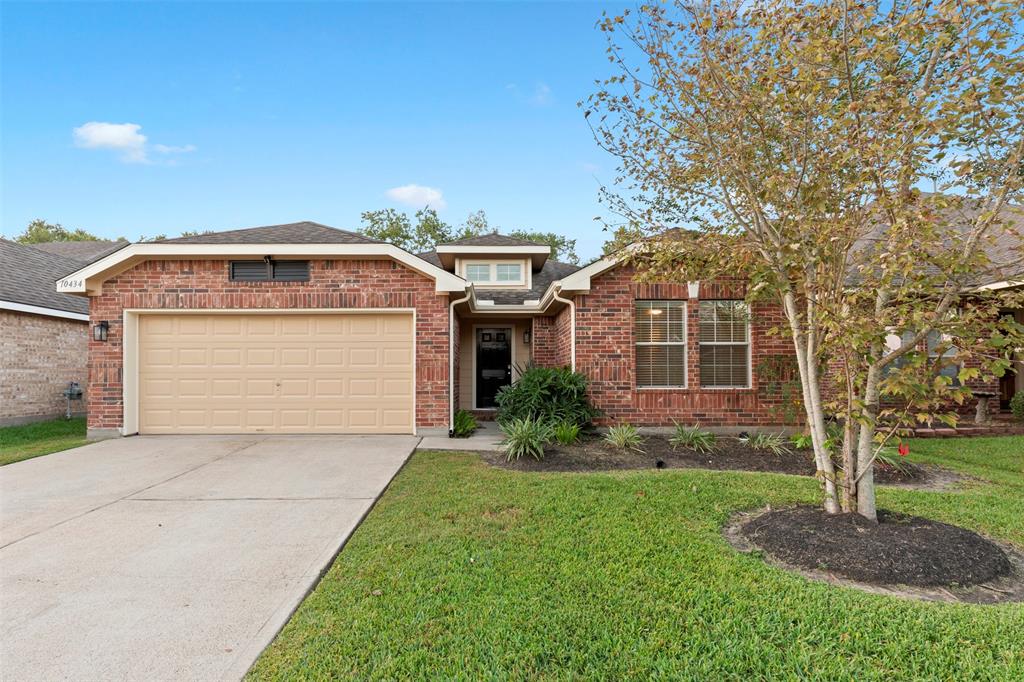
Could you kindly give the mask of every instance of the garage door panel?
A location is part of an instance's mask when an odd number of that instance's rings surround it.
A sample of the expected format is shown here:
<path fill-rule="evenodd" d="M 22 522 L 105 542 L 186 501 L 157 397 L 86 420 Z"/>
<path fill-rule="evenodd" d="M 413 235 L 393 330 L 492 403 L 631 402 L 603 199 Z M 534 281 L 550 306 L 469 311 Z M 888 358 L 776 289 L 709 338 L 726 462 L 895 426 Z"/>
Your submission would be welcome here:
<path fill-rule="evenodd" d="M 141 433 L 238 433 L 242 432 L 407 433 L 413 431 L 413 324 L 411 315 L 366 314 L 276 315 L 213 314 L 209 315 L 145 315 L 140 318 L 139 416 Z"/>

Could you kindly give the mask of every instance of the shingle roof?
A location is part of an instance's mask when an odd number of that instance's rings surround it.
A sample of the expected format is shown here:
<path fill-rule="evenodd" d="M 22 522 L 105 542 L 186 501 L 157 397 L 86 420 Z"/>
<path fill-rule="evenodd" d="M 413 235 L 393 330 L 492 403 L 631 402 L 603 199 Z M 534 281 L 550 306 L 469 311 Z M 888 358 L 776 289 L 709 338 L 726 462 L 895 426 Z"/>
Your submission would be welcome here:
<path fill-rule="evenodd" d="M 470 237 L 437 245 L 440 246 L 486 246 L 490 247 L 495 246 L 549 246 L 546 244 L 507 236 L 495 233 L 487 234 Z"/>
<path fill-rule="evenodd" d="M 281 244 L 285 243 L 304 244 L 364 244 L 381 242 L 356 233 L 331 227 L 310 221 L 304 221 L 293 223 L 233 230 L 168 239 L 158 240 L 158 243 L 231 244 Z"/>
<path fill-rule="evenodd" d="M 84 263 L 29 246 L 0 239 L 0 267 L 5 275 L 0 278 L 0 300 L 88 315 L 89 305 L 88 299 L 73 295 L 58 293 L 55 288 L 55 282 L 68 272 L 80 267 Z"/>
<path fill-rule="evenodd" d="M 28 245 L 36 249 L 81 262 L 92 262 L 127 245 L 126 241 L 95 240 L 90 241 L 47 242 Z"/>

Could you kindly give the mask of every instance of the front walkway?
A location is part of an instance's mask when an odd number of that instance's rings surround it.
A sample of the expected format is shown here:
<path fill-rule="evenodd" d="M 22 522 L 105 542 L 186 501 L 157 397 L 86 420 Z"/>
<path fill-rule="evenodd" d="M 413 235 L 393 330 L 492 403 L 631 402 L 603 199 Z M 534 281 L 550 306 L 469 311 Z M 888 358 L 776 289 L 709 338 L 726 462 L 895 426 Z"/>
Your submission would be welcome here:
<path fill-rule="evenodd" d="M 339 549 L 413 451 L 418 439 L 405 436 L 171 436 L 116 439 L 0 467 L 0 671 L 4 680 L 208 680 L 240 678 L 328 566 Z"/>

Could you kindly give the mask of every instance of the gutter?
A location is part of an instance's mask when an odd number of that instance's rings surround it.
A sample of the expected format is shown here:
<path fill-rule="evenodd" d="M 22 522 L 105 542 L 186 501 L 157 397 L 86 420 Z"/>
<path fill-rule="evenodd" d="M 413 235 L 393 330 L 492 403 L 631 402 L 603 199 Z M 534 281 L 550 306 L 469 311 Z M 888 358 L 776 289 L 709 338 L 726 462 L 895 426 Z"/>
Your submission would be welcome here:
<path fill-rule="evenodd" d="M 459 299 L 452 300 L 449 305 L 449 380 L 448 384 L 449 392 L 449 426 L 448 433 L 450 438 L 454 438 L 454 424 L 455 402 L 454 386 L 455 372 L 455 358 L 454 354 L 455 336 L 454 330 L 455 326 L 454 307 L 458 304 L 468 301 L 473 295 L 474 291 L 471 285 L 467 289 L 465 296 Z"/>
<path fill-rule="evenodd" d="M 576 310 L 574 301 L 571 299 L 566 299 L 559 296 L 562 286 L 560 281 L 555 283 L 555 287 L 552 294 L 552 299 L 566 304 L 569 306 L 571 318 L 570 322 L 571 328 L 571 344 L 570 348 L 571 354 L 571 368 L 574 373 L 576 370 Z"/>

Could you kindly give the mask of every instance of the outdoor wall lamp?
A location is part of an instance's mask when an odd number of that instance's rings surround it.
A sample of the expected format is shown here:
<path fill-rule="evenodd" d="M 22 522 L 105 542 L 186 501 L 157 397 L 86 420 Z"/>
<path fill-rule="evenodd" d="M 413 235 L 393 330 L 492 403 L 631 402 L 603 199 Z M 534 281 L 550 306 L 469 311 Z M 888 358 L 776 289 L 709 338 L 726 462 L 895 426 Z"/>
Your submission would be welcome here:
<path fill-rule="evenodd" d="M 523 341 L 524 345 L 530 345 L 531 341 L 531 332 L 529 331 L 524 331 L 523 334 Z"/>
<path fill-rule="evenodd" d="M 95 341 L 106 342 L 108 337 L 109 323 L 108 321 L 102 321 L 93 326 L 93 337 Z"/>

